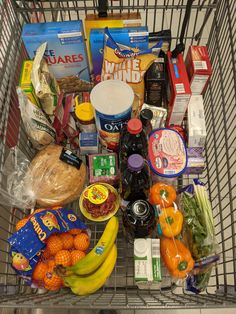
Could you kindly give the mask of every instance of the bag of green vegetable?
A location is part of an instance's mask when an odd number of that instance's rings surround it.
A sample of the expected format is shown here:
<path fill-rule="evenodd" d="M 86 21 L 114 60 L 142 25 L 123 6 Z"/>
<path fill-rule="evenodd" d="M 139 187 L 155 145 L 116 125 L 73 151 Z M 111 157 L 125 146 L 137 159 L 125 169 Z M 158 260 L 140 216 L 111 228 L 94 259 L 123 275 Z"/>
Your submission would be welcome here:
<path fill-rule="evenodd" d="M 216 240 L 214 226 L 212 210 L 211 206 L 205 186 L 200 180 L 194 179 L 192 184 L 187 186 L 179 191 L 181 208 L 184 217 L 183 238 L 185 242 L 188 246 L 195 261 L 194 272 L 195 274 L 189 277 L 187 281 L 187 290 L 198 293 L 204 290 L 207 286 L 211 274 L 212 268 L 219 259 L 218 250 L 218 245 Z"/>

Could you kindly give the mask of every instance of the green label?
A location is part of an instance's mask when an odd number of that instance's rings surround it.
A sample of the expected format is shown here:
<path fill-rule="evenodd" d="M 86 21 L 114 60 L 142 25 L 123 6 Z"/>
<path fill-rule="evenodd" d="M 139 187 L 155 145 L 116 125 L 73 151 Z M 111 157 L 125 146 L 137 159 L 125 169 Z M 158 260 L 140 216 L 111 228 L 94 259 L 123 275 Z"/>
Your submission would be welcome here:
<path fill-rule="evenodd" d="M 107 176 L 112 176 L 116 175 L 116 160 L 114 155 L 108 155 L 104 156 L 95 156 L 93 159 L 93 175 L 94 177 Z"/>
<path fill-rule="evenodd" d="M 161 267 L 160 258 L 154 257 L 152 259 L 152 263 L 153 277 L 153 281 L 155 281 L 160 282 L 162 278 L 161 277 Z"/>

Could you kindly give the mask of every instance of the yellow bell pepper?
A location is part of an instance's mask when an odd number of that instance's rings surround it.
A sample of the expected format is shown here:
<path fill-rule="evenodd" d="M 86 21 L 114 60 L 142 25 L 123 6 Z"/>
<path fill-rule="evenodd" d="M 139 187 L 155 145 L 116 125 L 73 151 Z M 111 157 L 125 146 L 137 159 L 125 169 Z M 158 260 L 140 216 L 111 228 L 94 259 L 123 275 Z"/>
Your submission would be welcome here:
<path fill-rule="evenodd" d="M 167 208 L 162 208 L 161 212 L 159 216 L 159 220 L 163 235 L 169 238 L 177 236 L 181 232 L 183 224 L 183 216 L 181 212 L 173 207 L 169 207 Z"/>

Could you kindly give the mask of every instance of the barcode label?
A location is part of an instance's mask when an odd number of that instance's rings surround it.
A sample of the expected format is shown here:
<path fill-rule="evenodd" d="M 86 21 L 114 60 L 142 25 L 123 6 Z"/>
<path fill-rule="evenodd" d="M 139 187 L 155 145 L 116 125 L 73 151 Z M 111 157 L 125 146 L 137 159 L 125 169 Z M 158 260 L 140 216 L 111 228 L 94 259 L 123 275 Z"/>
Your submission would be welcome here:
<path fill-rule="evenodd" d="M 193 61 L 195 71 L 196 70 L 207 70 L 207 65 L 206 61 Z"/>
<path fill-rule="evenodd" d="M 164 174 L 176 174 L 176 171 L 174 170 L 168 170 L 164 169 Z"/>
<path fill-rule="evenodd" d="M 177 94 L 180 93 L 185 93 L 185 91 L 184 84 L 182 83 L 178 83 L 180 84 L 175 84 L 175 86 Z"/>

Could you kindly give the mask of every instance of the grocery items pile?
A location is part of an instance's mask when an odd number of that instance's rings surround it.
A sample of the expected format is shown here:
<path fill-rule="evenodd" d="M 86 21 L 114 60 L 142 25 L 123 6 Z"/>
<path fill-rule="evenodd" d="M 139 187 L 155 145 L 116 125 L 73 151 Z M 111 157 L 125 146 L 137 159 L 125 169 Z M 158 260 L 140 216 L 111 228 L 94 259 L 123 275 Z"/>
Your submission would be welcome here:
<path fill-rule="evenodd" d="M 88 40 L 86 48 L 81 21 L 44 23 L 24 25 L 22 38 L 30 59 L 23 62 L 21 77 L 17 90 L 22 120 L 29 141 L 37 152 L 30 162 L 18 148 L 12 148 L 3 168 L 3 173 L 6 177 L 6 190 L 1 189 L 2 203 L 27 210 L 41 206 L 16 224 L 16 231 L 9 239 L 12 266 L 28 285 L 49 290 L 56 290 L 69 287 L 74 294 L 81 295 L 93 293 L 103 286 L 115 267 L 118 253 L 115 243 L 119 227 L 119 221 L 116 215 L 120 213 L 124 239 L 134 247 L 134 283 L 141 289 L 160 289 L 166 272 L 173 283 L 185 283 L 187 291 L 198 293 L 206 288 L 214 265 L 219 259 L 218 248 L 215 236 L 212 211 L 205 186 L 199 179 L 194 178 L 193 183 L 185 187 L 178 188 L 178 177 L 187 174 L 201 174 L 204 170 L 204 147 L 207 133 L 205 124 L 203 95 L 211 74 L 211 67 L 206 47 L 190 46 L 185 62 L 182 53 L 173 57 L 171 50 L 171 31 L 167 30 L 156 33 L 156 42 L 150 49 L 147 26 L 142 26 L 139 14 L 126 14 L 126 22 L 131 18 L 128 28 L 121 13 L 98 21 L 95 15 L 87 15 L 85 22 L 85 32 Z M 107 221 L 103 233 L 97 244 L 91 249 L 90 240 L 91 232 L 72 210 L 66 209 L 65 205 L 78 200 L 76 206 L 84 219 L 96 223 Z"/>

